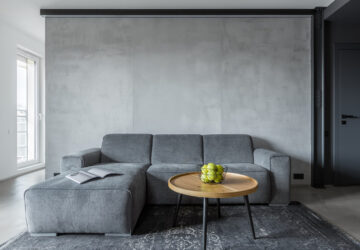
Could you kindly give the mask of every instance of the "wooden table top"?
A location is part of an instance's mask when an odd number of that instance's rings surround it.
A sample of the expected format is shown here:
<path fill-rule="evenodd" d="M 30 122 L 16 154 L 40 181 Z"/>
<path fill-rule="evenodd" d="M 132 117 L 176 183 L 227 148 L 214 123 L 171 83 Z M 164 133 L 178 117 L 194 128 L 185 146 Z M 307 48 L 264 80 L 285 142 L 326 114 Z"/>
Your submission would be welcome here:
<path fill-rule="evenodd" d="M 170 189 L 178 193 L 191 196 L 207 198 L 228 198 L 248 195 L 255 192 L 258 187 L 258 182 L 254 179 L 250 177 L 243 175 L 235 173 L 226 173 L 224 181 L 220 184 L 206 184 L 201 181 L 199 176 L 201 172 L 190 172 L 188 173 L 184 173 L 171 177 L 168 181 L 168 185 Z"/>

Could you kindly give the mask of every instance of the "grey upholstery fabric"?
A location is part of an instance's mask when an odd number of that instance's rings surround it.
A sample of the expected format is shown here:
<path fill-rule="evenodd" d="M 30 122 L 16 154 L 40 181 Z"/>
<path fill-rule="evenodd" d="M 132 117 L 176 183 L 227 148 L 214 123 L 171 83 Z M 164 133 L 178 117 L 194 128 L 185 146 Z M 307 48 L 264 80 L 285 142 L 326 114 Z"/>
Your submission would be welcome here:
<path fill-rule="evenodd" d="M 198 171 L 203 163 L 203 153 L 206 162 L 222 163 L 228 171 L 247 175 L 256 179 L 259 184 L 258 191 L 248 196 L 251 203 L 288 204 L 290 199 L 290 157 L 264 149 L 252 149 L 251 137 L 244 135 L 207 135 L 203 137 L 199 135 L 162 135 L 128 134 L 111 134 L 104 137 L 101 149 L 90 149 L 71 155 L 62 157 L 61 168 L 62 174 L 32 187 L 25 192 L 25 208 L 28 231 L 32 233 L 88 233 L 131 234 L 146 201 L 150 204 L 176 204 L 177 193 L 170 190 L 167 183 L 169 178 L 174 175 L 185 172 Z M 121 176 L 113 176 L 79 185 L 65 178 L 66 174 L 91 166 L 95 166 L 110 169 L 125 174 Z M 184 195 L 182 204 L 201 204 L 202 199 Z M 238 198 L 222 199 L 221 203 L 243 203 L 243 197 Z M 210 199 L 211 204 L 216 200 Z"/>
<path fill-rule="evenodd" d="M 145 203 L 146 185 L 145 173 L 142 168 L 130 168 L 120 170 L 119 166 L 111 164 L 103 167 L 124 174 L 120 176 L 110 176 L 106 178 L 88 182 L 80 185 L 64 177 L 67 174 L 74 171 L 69 171 L 36 185 L 25 191 L 25 211 L 28 228 L 29 233 L 105 233 L 122 234 L 127 235 L 132 233 L 138 218 Z"/>
<path fill-rule="evenodd" d="M 216 135 L 203 135 L 204 147 L 204 162 L 207 163 L 212 162 L 221 164 L 230 163 L 253 163 L 253 150 L 251 137 L 249 135 L 233 134 L 220 134 Z"/>
<path fill-rule="evenodd" d="M 100 162 L 100 149 L 98 148 L 93 148 L 91 149 L 87 149 L 71 155 L 69 155 L 62 157 L 61 162 L 61 172 L 64 172 L 70 170 L 74 170 L 90 166 L 96 164 Z"/>
<path fill-rule="evenodd" d="M 265 168 L 261 166 L 255 164 L 249 163 L 232 163 L 228 164 L 223 164 L 223 165 L 227 170 L 229 172 L 241 173 L 244 172 L 257 172 L 268 173 L 269 171 Z"/>
<path fill-rule="evenodd" d="M 152 164 L 163 163 L 170 163 L 193 164 L 203 164 L 203 157 L 202 136 L 193 134 L 191 135 L 154 135 L 153 139 L 152 158 Z"/>
<path fill-rule="evenodd" d="M 269 203 L 271 195 L 271 188 L 270 173 L 268 170 L 261 166 L 249 163 L 234 163 L 232 164 L 224 164 L 228 172 L 238 173 L 241 174 L 246 175 L 255 179 L 258 181 L 258 190 L 254 193 L 249 195 L 249 201 L 252 203 L 259 203 L 263 204 L 265 203 Z M 235 197 L 237 198 L 222 199 L 222 203 L 235 204 L 244 203 L 243 197 Z"/>
<path fill-rule="evenodd" d="M 196 171 L 200 171 L 202 164 L 188 164 L 168 163 L 161 163 L 159 164 L 153 164 L 149 167 L 148 172 L 161 172 L 172 173 L 176 174 L 181 173 Z"/>
<path fill-rule="evenodd" d="M 152 140 L 152 135 L 148 134 L 109 134 L 104 136 L 101 148 L 101 162 L 111 162 L 134 163 L 150 163 Z"/>
<path fill-rule="evenodd" d="M 112 168 L 116 168 L 116 171 L 120 171 L 120 172 L 124 171 L 137 170 L 141 170 L 145 173 L 150 165 L 151 164 L 145 163 L 99 163 L 92 166 L 97 167 L 104 167 L 108 168 L 108 167 Z"/>
<path fill-rule="evenodd" d="M 288 204 L 290 201 L 290 176 L 291 166 L 290 157 L 288 156 L 264 149 L 254 149 L 254 157 L 255 163 L 264 167 L 270 171 L 271 185 L 271 192 L 272 196 L 270 202 L 272 204 Z"/>
<path fill-rule="evenodd" d="M 176 204 L 176 200 L 177 194 L 168 188 L 168 179 L 173 176 L 177 174 L 188 172 L 199 171 L 202 165 L 200 164 L 154 164 L 149 167 L 147 174 L 147 204 Z M 198 199 L 191 197 L 184 197 L 183 202 L 185 204 L 198 203 Z"/>

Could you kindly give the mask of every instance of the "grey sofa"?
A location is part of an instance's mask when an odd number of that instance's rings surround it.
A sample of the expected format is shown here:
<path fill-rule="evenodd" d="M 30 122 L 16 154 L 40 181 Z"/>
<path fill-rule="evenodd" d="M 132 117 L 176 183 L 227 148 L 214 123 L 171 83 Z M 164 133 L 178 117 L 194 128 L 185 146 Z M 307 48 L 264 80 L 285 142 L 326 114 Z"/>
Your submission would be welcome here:
<path fill-rule="evenodd" d="M 225 135 L 160 135 L 138 134 L 111 134 L 104 136 L 101 148 L 88 149 L 72 155 L 64 156 L 61 162 L 61 174 L 44 182 L 31 187 L 25 193 L 25 207 L 28 230 L 32 235 L 51 235 L 59 233 L 104 233 L 108 235 L 130 235 L 133 231 L 139 216 L 145 204 L 176 204 L 176 193 L 172 192 L 167 186 L 168 179 L 175 174 L 192 171 L 198 171 L 202 164 L 212 162 L 226 166 L 229 172 L 241 173 L 252 177 L 258 180 L 259 187 L 257 192 L 249 196 L 250 202 L 277 205 L 285 205 L 289 203 L 290 195 L 290 157 L 264 149 L 253 149 L 252 141 L 250 136 L 237 134 Z M 83 168 L 90 168 L 94 166 L 108 168 L 123 174 L 79 185 L 65 178 L 65 175 Z M 184 197 L 182 203 L 192 204 L 201 202 L 201 200 L 193 197 Z M 243 198 L 223 199 L 221 203 L 243 203 Z"/>

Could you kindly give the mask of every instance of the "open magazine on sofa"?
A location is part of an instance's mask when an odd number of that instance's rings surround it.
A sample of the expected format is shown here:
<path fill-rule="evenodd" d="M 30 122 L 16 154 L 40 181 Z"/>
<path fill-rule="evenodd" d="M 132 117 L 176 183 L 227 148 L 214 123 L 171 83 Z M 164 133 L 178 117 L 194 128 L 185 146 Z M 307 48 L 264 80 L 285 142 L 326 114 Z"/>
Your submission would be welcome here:
<path fill-rule="evenodd" d="M 78 171 L 78 172 L 67 175 L 65 177 L 79 184 L 81 184 L 89 181 L 92 180 L 100 178 L 104 178 L 111 175 L 122 175 L 122 174 L 105 169 L 97 168 L 93 168 L 86 171 L 82 170 Z"/>

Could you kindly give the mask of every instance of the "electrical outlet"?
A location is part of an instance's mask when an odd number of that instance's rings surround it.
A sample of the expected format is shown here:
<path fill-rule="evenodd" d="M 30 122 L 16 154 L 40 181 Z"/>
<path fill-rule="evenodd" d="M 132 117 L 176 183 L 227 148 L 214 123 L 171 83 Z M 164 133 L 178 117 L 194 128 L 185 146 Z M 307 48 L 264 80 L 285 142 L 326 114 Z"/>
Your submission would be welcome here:
<path fill-rule="evenodd" d="M 293 179 L 299 180 L 303 180 L 304 178 L 304 174 L 302 173 L 294 173 L 293 175 Z"/>

